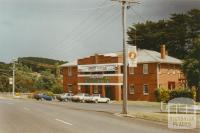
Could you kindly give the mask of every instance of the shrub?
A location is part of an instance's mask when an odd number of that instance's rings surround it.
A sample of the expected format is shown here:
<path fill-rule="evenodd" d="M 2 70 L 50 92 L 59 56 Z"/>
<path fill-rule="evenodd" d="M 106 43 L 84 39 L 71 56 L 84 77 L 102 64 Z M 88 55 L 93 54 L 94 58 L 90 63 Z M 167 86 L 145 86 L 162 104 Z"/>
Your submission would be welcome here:
<path fill-rule="evenodd" d="M 196 94 L 193 90 L 189 89 L 174 89 L 176 90 L 172 90 L 170 93 L 170 100 L 176 98 L 180 97 L 184 97 L 194 99 Z"/>
<path fill-rule="evenodd" d="M 49 96 L 54 96 L 54 93 L 50 91 L 49 91 L 45 93 Z"/>
<path fill-rule="evenodd" d="M 155 90 L 155 93 L 156 101 L 159 102 L 161 101 L 160 96 L 160 90 L 162 89 L 158 88 Z"/>
<path fill-rule="evenodd" d="M 158 102 L 163 101 L 164 102 L 168 102 L 170 97 L 169 92 L 169 90 L 164 88 L 158 88 L 157 90 L 156 88 L 155 95 Z"/>
<path fill-rule="evenodd" d="M 168 89 L 162 88 L 160 92 L 160 100 L 164 102 L 168 102 L 170 97 L 170 94 L 168 93 L 170 93 Z"/>
<path fill-rule="evenodd" d="M 175 98 L 184 97 L 194 99 L 196 98 L 196 91 L 193 89 L 180 89 L 182 88 L 178 89 L 172 90 L 171 91 L 167 89 L 163 88 L 159 88 L 155 90 L 155 96 L 157 101 L 160 102 L 160 101 L 167 102 L 170 100 L 174 99 Z"/>

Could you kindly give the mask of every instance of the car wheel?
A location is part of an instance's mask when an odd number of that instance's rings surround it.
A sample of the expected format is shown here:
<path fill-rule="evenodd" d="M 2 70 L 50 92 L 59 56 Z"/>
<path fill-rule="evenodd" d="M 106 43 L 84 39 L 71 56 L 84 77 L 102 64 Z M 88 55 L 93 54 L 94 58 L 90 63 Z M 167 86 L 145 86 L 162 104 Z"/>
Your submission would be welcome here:
<path fill-rule="evenodd" d="M 106 103 L 110 103 L 110 99 L 109 101 L 108 99 Z"/>

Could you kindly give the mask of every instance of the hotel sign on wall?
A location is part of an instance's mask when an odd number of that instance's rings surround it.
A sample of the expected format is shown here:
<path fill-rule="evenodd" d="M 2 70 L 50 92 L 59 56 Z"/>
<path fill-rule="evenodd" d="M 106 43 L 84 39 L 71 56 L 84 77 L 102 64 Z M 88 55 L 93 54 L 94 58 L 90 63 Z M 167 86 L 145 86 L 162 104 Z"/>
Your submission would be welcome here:
<path fill-rule="evenodd" d="M 136 46 L 134 46 L 128 45 L 128 61 L 129 67 L 137 67 L 137 51 Z"/>
<path fill-rule="evenodd" d="M 110 82 L 108 78 L 103 76 L 93 76 L 85 78 L 85 83 L 109 83 Z"/>
<path fill-rule="evenodd" d="M 88 66 L 90 65 L 86 66 L 85 65 L 83 66 L 78 66 L 78 71 L 81 72 L 95 72 L 110 71 L 116 71 L 117 70 L 117 66 L 115 65 L 100 65 Z"/>

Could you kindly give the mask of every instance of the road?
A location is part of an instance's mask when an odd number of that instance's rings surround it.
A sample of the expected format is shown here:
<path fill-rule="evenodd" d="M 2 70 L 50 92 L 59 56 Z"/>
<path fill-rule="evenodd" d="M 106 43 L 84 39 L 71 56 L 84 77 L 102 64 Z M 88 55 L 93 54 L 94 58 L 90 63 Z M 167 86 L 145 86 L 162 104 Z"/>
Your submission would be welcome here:
<path fill-rule="evenodd" d="M 76 109 L 66 105 L 62 106 L 58 104 L 49 104 L 48 102 L 26 101 L 22 100 L 18 100 L 0 99 L 0 133 L 162 133 L 197 133 L 197 130 L 172 130 L 168 129 L 166 125 L 159 123 L 142 120 L 138 119 L 134 119 L 121 117 L 116 116 L 110 113 L 92 111 L 88 111 L 80 109 Z M 74 103 L 75 106 L 79 104 Z"/>

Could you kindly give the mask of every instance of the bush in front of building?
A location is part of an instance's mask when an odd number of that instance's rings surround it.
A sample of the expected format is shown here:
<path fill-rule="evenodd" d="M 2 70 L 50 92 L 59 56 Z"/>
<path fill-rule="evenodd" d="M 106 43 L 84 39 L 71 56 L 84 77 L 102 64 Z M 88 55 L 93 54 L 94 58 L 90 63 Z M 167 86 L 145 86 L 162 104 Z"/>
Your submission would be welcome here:
<path fill-rule="evenodd" d="M 158 102 L 163 101 L 164 102 L 168 102 L 170 98 L 170 91 L 168 89 L 162 88 L 158 88 L 157 90 L 156 88 L 155 95 Z"/>
<path fill-rule="evenodd" d="M 175 99 L 173 98 L 184 97 L 194 99 L 196 98 L 196 91 L 192 89 L 185 89 L 179 88 L 174 90 L 170 90 L 163 88 L 159 88 L 155 90 L 155 96 L 157 101 L 160 102 L 160 101 L 167 102 L 170 100 Z"/>
<path fill-rule="evenodd" d="M 192 89 L 183 89 L 179 88 L 181 89 L 177 89 L 170 91 L 170 100 L 176 98 L 180 97 L 184 97 L 188 98 L 195 99 L 196 95 L 196 92 Z"/>

